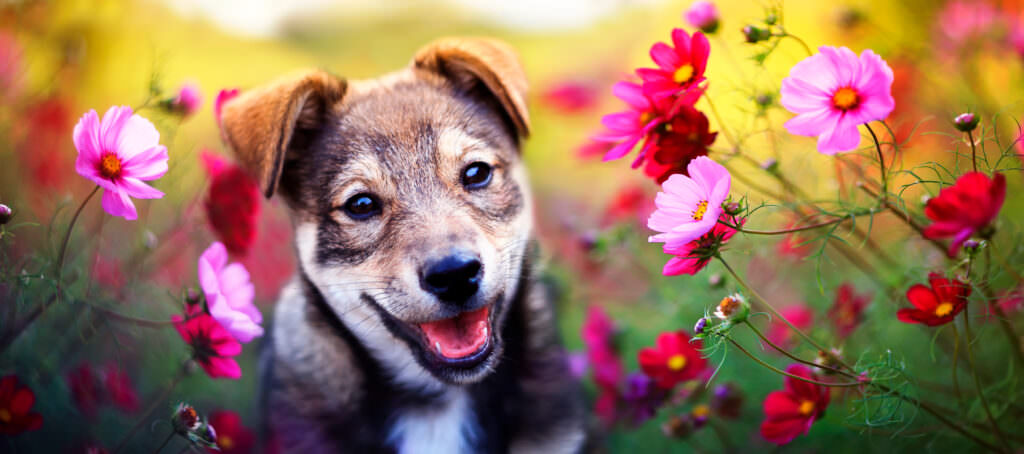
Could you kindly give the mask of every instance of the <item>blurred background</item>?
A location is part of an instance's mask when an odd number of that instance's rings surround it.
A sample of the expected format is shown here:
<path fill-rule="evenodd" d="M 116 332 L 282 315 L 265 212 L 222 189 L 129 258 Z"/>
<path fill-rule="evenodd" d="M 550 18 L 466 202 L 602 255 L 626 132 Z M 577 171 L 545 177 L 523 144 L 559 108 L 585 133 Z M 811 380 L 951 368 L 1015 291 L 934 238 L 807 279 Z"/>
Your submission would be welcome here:
<path fill-rule="evenodd" d="M 636 370 L 635 352 L 664 330 L 687 328 L 731 287 L 716 263 L 697 276 L 662 277 L 660 272 L 666 256 L 646 241 L 645 219 L 658 186 L 623 160 L 603 164 L 587 137 L 600 130 L 601 115 L 623 109 L 609 89 L 638 67 L 651 66 L 647 52 L 654 42 L 667 40 L 673 27 L 692 29 L 681 17 L 690 1 L 622 0 L 274 1 L 270 0 L 60 1 L 0 0 L 0 201 L 16 208 L 18 220 L 41 225 L 23 230 L 7 246 L 4 274 L 14 275 L 31 266 L 30 248 L 54 245 L 51 215 L 62 223 L 93 185 L 75 173 L 71 129 L 83 113 L 116 105 L 142 106 L 154 90 L 171 95 L 187 82 L 199 86 L 204 101 L 201 109 L 187 118 L 149 107 L 139 113 L 155 122 L 170 153 L 170 172 L 153 185 L 168 194 L 159 202 L 142 201 L 137 223 L 102 215 L 96 206 L 78 222 L 83 234 L 71 257 L 95 295 L 126 313 L 162 320 L 180 311 L 174 296 L 195 283 L 195 259 L 214 238 L 201 209 L 209 178 L 198 156 L 204 150 L 227 157 L 211 107 L 219 89 L 251 88 L 301 68 L 318 67 L 351 79 L 371 78 L 405 66 L 417 48 L 442 35 L 488 35 L 506 40 L 519 51 L 531 84 L 529 101 L 534 130 L 524 149 L 533 182 L 546 278 L 557 292 L 565 344 L 570 351 L 581 351 L 580 330 L 588 305 L 601 305 L 616 320 L 626 369 Z M 788 136 L 780 126 L 791 115 L 776 104 L 779 82 L 806 53 L 795 40 L 782 40 L 761 65 L 756 58 L 766 46 L 745 44 L 741 27 L 762 22 L 769 11 L 784 13 L 785 28 L 811 46 L 840 45 L 877 51 L 894 68 L 897 106 L 889 122 L 904 147 L 895 159 L 904 170 L 934 160 L 962 170 L 964 145 L 949 125 L 955 114 L 971 109 L 985 118 L 989 138 L 1007 146 L 1020 137 L 1018 123 L 1024 103 L 1024 29 L 1024 8 L 1017 2 L 722 0 L 720 29 L 710 37 L 709 92 L 729 131 L 743 142 L 751 161 L 731 161 L 735 193 L 770 202 L 780 188 L 759 166 L 772 158 L 811 198 L 857 198 L 850 188 L 858 165 L 874 176 L 871 155 L 849 154 L 850 169 L 814 151 L 813 139 Z M 123 363 L 143 407 L 156 395 L 187 353 L 176 332 L 131 326 L 95 325 L 70 313 L 54 312 L 47 326 L 26 333 L 0 366 L 33 384 L 44 427 L 0 446 L 27 452 L 42 444 L 64 452 L 115 443 L 139 413 L 106 408 L 84 419 L 70 396 L 68 375 L 82 364 Z M 864 326 L 848 342 L 862 352 L 867 341 L 883 339 L 910 363 L 934 364 L 925 334 L 889 322 L 897 305 L 893 290 L 919 281 L 942 255 L 908 239 L 912 233 L 890 215 L 874 221 L 872 235 L 892 262 L 872 259 L 869 273 L 841 257 L 809 258 L 816 244 L 802 249 L 774 238 L 737 238 L 729 245 L 733 259 L 770 300 L 805 307 L 820 319 L 845 282 L 874 297 Z M 277 292 L 293 273 L 291 227 L 280 201 L 265 201 L 254 247 L 240 260 L 251 271 L 261 311 L 270 319 Z M 790 450 L 836 452 L 922 450 L 943 451 L 962 443 L 954 438 L 873 431 L 850 423 L 838 404 L 809 438 L 796 440 Z M 241 415 L 243 424 L 256 432 L 256 343 L 245 346 L 240 382 L 194 375 L 175 388 L 170 401 L 186 400 L 205 412 L 228 409 Z M 738 358 L 725 362 L 719 373 L 745 395 L 740 419 L 715 426 L 737 444 L 770 448 L 757 434 L 761 399 L 782 380 Z M 722 450 L 717 437 L 708 430 L 684 440 L 666 438 L 658 427 L 668 414 L 636 427 L 624 424 L 609 432 L 608 447 L 613 453 L 641 447 L 656 452 Z M 789 220 L 782 210 L 766 210 L 750 226 L 782 228 Z M 931 190 L 918 184 L 903 194 L 912 212 Z M 1023 199 L 1009 198 L 1003 221 L 1019 225 Z M 982 5 L 983 12 L 949 15 L 951 4 Z M 151 449 L 155 434 L 136 437 L 137 450 Z M 5 305 L 32 303 L 8 293 Z M 1021 188 L 1020 175 L 1011 175 L 1011 195 Z M 710 154 L 728 149 L 721 136 Z M 723 128 L 713 117 L 712 131 Z"/>

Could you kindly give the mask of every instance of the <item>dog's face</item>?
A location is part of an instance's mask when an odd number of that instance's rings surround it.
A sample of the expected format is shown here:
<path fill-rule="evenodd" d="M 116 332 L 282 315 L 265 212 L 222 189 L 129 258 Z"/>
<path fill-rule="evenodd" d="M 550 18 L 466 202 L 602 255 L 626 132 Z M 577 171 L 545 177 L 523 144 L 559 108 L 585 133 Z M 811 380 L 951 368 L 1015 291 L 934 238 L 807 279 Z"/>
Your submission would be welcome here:
<path fill-rule="evenodd" d="M 523 102 L 525 82 L 513 55 L 502 44 L 480 40 L 448 40 L 429 45 L 417 55 L 411 68 L 374 80 L 349 83 L 320 72 L 309 73 L 240 97 L 224 106 L 224 137 L 270 193 L 282 195 L 292 210 L 299 258 L 304 274 L 319 289 L 340 319 L 399 378 L 413 384 L 470 383 L 479 380 L 495 367 L 503 349 L 502 323 L 517 289 L 533 220 L 529 191 L 519 152 L 519 138 L 527 133 L 528 118 Z"/>

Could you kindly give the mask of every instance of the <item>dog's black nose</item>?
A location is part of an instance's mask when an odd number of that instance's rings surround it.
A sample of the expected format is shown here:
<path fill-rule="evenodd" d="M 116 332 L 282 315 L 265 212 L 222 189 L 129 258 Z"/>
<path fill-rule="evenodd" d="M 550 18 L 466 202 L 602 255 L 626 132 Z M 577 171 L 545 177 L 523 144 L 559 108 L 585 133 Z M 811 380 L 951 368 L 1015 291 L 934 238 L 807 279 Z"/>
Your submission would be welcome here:
<path fill-rule="evenodd" d="M 437 296 L 441 301 L 459 303 L 466 301 L 477 292 L 482 272 L 482 264 L 476 256 L 460 253 L 456 253 L 427 264 L 421 273 L 421 288 Z"/>

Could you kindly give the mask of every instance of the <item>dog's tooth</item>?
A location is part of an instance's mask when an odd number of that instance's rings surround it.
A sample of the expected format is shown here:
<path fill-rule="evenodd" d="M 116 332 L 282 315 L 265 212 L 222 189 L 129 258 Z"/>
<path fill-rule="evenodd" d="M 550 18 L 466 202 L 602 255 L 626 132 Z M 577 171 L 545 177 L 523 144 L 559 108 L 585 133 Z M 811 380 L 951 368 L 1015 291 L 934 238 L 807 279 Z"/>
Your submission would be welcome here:
<path fill-rule="evenodd" d="M 438 353 L 441 353 L 441 347 L 439 342 L 435 341 L 435 347 Z"/>

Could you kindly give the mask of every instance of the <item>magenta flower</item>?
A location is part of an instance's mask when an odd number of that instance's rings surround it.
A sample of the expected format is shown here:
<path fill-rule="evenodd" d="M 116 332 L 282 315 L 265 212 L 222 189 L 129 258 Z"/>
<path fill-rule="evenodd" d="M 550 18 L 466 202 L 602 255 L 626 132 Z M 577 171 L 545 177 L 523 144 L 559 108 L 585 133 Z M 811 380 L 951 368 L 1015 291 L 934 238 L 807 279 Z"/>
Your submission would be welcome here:
<path fill-rule="evenodd" d="M 238 95 L 240 91 L 236 88 L 231 89 L 223 89 L 218 92 L 213 105 L 215 118 L 219 127 L 221 123 L 221 115 L 224 104 Z"/>
<path fill-rule="evenodd" d="M 175 111 L 180 113 L 184 116 L 190 116 L 199 110 L 202 105 L 202 94 L 197 84 L 193 82 L 186 82 L 179 90 L 177 95 L 172 102 L 172 107 Z"/>
<path fill-rule="evenodd" d="M 649 132 L 664 122 L 664 118 L 658 113 L 653 101 L 645 95 L 642 86 L 635 83 L 622 81 L 613 86 L 613 94 L 624 101 L 629 105 L 629 110 L 606 115 L 602 119 L 602 123 L 609 131 L 595 136 L 593 140 L 605 142 L 619 142 L 605 153 L 603 160 L 608 161 L 618 159 L 630 153 L 639 141 L 647 136 Z M 646 151 L 653 145 L 654 141 L 647 141 L 641 150 L 637 162 L 642 162 L 642 157 L 646 155 Z"/>
<path fill-rule="evenodd" d="M 151 122 L 138 115 L 134 115 L 131 108 L 126 106 L 114 106 L 106 112 L 101 122 L 95 110 L 89 110 L 74 127 L 73 140 L 78 152 L 75 171 L 103 188 L 102 206 L 107 213 L 130 220 L 137 220 L 137 212 L 131 198 L 150 199 L 161 198 L 165 194 L 142 182 L 161 178 L 168 170 L 167 148 L 159 144 L 159 134 Z"/>
<path fill-rule="evenodd" d="M 735 234 L 736 230 L 721 223 L 716 223 L 709 232 L 679 248 L 671 248 L 666 245 L 662 250 L 666 253 L 674 256 L 664 266 L 662 272 L 664 276 L 673 276 L 683 274 L 694 275 L 703 269 L 724 244 Z M 719 219 L 731 225 L 743 225 L 746 219 L 741 219 L 722 213 Z"/>
<path fill-rule="evenodd" d="M 724 167 L 704 155 L 691 161 L 687 168 L 689 176 L 674 173 L 662 185 L 663 192 L 657 194 L 655 200 L 657 208 L 648 221 L 648 227 L 661 233 L 650 237 L 649 242 L 665 242 L 664 248 L 671 250 L 681 249 L 688 243 L 699 238 L 714 228 L 722 212 L 721 206 L 729 193 L 731 182 L 731 175 Z"/>
<path fill-rule="evenodd" d="M 847 47 L 821 46 L 818 53 L 801 61 L 792 68 L 789 76 L 782 81 L 781 105 L 798 115 L 783 125 L 792 134 L 818 137 L 818 152 L 830 155 L 855 149 L 861 141 L 858 126 L 872 121 L 885 119 L 892 111 L 895 104 L 891 92 L 894 77 L 891 68 L 872 50 L 864 50 L 859 58 Z"/>
<path fill-rule="evenodd" d="M 672 30 L 671 35 L 673 46 L 660 42 L 654 44 L 650 50 L 650 57 L 659 67 L 654 69 L 646 68 L 637 69 L 636 73 L 644 81 L 644 89 L 655 99 L 676 95 L 683 90 L 701 83 L 705 79 L 704 75 L 710 52 L 710 45 L 705 35 L 698 31 L 691 36 L 685 30 L 677 28 Z"/>
<path fill-rule="evenodd" d="M 689 24 L 705 33 L 711 34 L 718 30 L 719 22 L 719 13 L 714 3 L 704 0 L 699 0 L 692 3 L 688 10 L 684 13 L 684 17 Z"/>
<path fill-rule="evenodd" d="M 210 313 L 226 330 L 240 342 L 246 343 L 263 334 L 264 330 L 260 325 L 263 316 L 253 303 L 254 287 L 250 281 L 249 273 L 241 263 L 228 264 L 228 255 L 226 247 L 221 242 L 215 242 L 202 254 L 198 262 L 199 281 L 205 295 Z"/>

